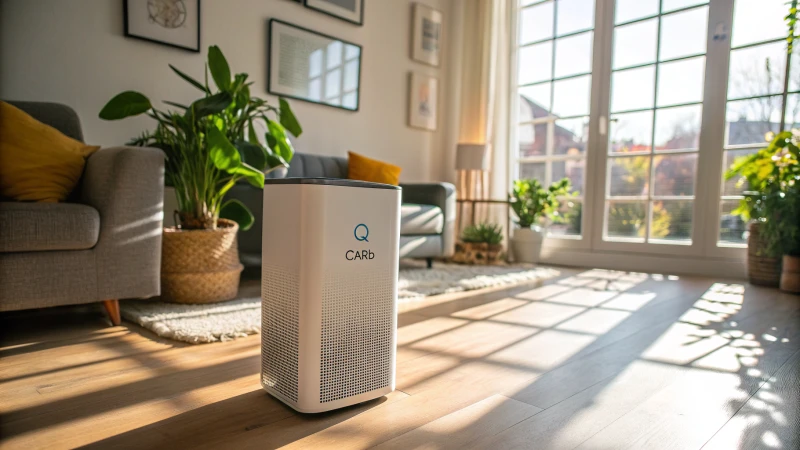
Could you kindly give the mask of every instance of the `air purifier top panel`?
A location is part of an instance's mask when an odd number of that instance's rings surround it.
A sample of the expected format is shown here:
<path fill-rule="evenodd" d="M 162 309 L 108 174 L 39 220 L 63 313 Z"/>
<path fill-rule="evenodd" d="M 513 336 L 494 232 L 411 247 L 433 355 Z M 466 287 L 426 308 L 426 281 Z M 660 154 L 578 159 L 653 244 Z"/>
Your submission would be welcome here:
<path fill-rule="evenodd" d="M 384 189 L 401 190 L 400 186 L 356 180 L 318 177 L 309 177 L 305 178 L 291 178 L 265 179 L 265 185 L 300 184 L 338 186 L 363 188 Z"/>

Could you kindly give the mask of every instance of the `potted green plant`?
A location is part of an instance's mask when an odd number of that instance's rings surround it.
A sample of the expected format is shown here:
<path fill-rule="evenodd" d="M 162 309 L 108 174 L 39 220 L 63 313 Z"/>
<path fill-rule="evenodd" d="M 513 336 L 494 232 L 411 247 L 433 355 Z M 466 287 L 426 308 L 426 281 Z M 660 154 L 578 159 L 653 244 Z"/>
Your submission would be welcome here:
<path fill-rule="evenodd" d="M 797 184 L 800 179 L 800 165 L 798 165 L 798 148 L 797 143 L 800 138 L 800 131 L 784 131 L 775 135 L 768 146 L 753 154 L 737 158 L 725 175 L 728 180 L 738 178 L 739 186 L 746 182 L 748 187 L 740 204 L 733 212 L 747 221 L 752 221 L 748 241 L 748 275 L 752 283 L 777 286 L 779 278 L 781 287 L 796 292 L 800 291 L 800 282 L 792 289 L 791 274 L 800 272 L 800 226 L 798 222 L 800 209 Z M 783 272 L 779 277 L 781 257 L 783 260 Z M 787 283 L 782 282 L 783 273 L 787 274 Z"/>
<path fill-rule="evenodd" d="M 288 103 L 281 98 L 276 107 L 250 94 L 250 83 L 246 72 L 232 75 L 226 58 L 216 45 L 208 48 L 208 58 L 203 83 L 170 65 L 175 73 L 202 93 L 201 97 L 188 105 L 164 100 L 169 109 L 156 108 L 145 95 L 134 91 L 122 92 L 110 100 L 102 109 L 99 115 L 103 120 L 117 120 L 144 114 L 155 121 L 155 128 L 132 140 L 129 144 L 161 148 L 166 154 L 166 184 L 174 187 L 178 205 L 175 215 L 178 226 L 164 229 L 162 255 L 162 299 L 170 301 L 196 303 L 215 302 L 235 298 L 242 266 L 239 262 L 235 235 L 239 227 L 247 229 L 255 222 L 252 213 L 238 200 L 225 200 L 225 194 L 238 182 L 243 181 L 263 189 L 265 174 L 288 166 L 294 153 L 288 134 L 299 136 L 302 130 Z M 259 140 L 256 123 L 266 130 L 263 143 Z M 213 91 L 208 81 L 209 72 L 216 86 Z"/>
<path fill-rule="evenodd" d="M 503 236 L 502 229 L 499 225 L 486 222 L 475 225 L 471 225 L 464 228 L 461 235 L 461 242 L 456 244 L 456 251 L 453 257 L 454 262 L 473 264 L 489 264 L 497 262 L 502 254 L 502 246 Z"/>
<path fill-rule="evenodd" d="M 537 179 L 529 179 L 515 180 L 511 195 L 510 204 L 517 217 L 518 226 L 511 240 L 515 260 L 519 262 L 535 263 L 539 261 L 544 234 L 540 224 L 543 220 L 558 221 L 562 218 L 558 211 L 560 203 L 558 198 L 569 197 L 571 188 L 569 180 L 564 178 L 545 189 Z"/>

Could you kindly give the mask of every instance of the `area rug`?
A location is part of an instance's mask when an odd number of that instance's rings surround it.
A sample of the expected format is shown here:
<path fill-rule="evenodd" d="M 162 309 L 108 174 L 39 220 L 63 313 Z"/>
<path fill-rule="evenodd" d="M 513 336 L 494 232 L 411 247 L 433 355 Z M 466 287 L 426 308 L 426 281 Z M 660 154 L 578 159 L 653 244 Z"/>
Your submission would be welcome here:
<path fill-rule="evenodd" d="M 149 300 L 145 301 L 121 301 L 121 312 L 124 319 L 137 324 L 164 338 L 195 344 L 226 341 L 260 332 L 261 327 L 260 298 L 249 297 L 210 305 L 190 305 L 167 303 Z M 436 263 L 432 269 L 426 269 L 423 263 L 411 261 L 401 264 L 398 283 L 398 297 L 400 302 L 417 301 L 426 297 L 446 293 L 460 292 L 490 287 L 513 286 L 558 276 L 558 271 L 547 268 L 539 268 L 528 265 L 476 266 Z"/>

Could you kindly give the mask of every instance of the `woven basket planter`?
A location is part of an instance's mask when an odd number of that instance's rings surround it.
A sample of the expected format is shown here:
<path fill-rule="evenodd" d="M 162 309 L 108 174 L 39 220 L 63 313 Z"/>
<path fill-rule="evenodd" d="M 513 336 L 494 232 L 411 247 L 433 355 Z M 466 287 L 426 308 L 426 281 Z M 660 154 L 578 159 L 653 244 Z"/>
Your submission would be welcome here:
<path fill-rule="evenodd" d="M 182 303 L 214 303 L 234 299 L 237 294 L 242 266 L 239 260 L 237 244 L 238 223 L 224 219 L 219 219 L 217 230 L 182 230 L 172 227 L 164 229 L 162 245 L 161 288 L 161 297 L 163 301 Z"/>
<path fill-rule="evenodd" d="M 759 232 L 762 224 L 755 222 L 750 225 L 749 230 L 747 257 L 747 267 L 748 277 L 751 284 L 773 287 L 778 287 L 780 282 L 781 270 L 781 262 L 780 258 L 776 258 L 764 256 L 765 250 L 765 244 L 760 237 Z"/>
<path fill-rule="evenodd" d="M 800 256 L 796 256 L 784 255 L 782 262 L 782 271 L 780 279 L 780 290 L 796 294 L 800 294 Z"/>
<path fill-rule="evenodd" d="M 480 265 L 497 264 L 501 259 L 503 247 L 502 244 L 474 243 L 458 242 L 456 246 L 452 261 L 465 264 L 476 264 Z"/>

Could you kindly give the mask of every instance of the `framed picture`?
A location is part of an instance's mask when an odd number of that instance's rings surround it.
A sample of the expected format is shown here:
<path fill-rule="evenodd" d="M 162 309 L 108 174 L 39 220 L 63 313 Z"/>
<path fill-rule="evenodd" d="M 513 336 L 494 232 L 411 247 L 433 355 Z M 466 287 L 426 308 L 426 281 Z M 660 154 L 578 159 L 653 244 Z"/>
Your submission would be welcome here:
<path fill-rule="evenodd" d="M 417 74 L 412 72 L 410 76 L 409 105 L 409 124 L 411 127 L 434 131 L 437 129 L 438 104 L 438 80 L 431 76 Z"/>
<path fill-rule="evenodd" d="M 275 19 L 270 19 L 269 24 L 267 91 L 271 94 L 340 108 L 351 111 L 359 110 L 360 88 L 361 46 Z"/>
<path fill-rule="evenodd" d="M 310 8 L 358 25 L 363 25 L 363 20 L 364 0 L 304 0 L 305 6 Z"/>
<path fill-rule="evenodd" d="M 412 46 L 411 56 L 413 60 L 435 66 L 439 66 L 440 62 L 442 30 L 442 26 L 443 16 L 441 12 L 426 5 L 414 2 L 413 7 Z"/>
<path fill-rule="evenodd" d="M 200 52 L 200 0 L 123 0 L 124 36 L 148 41 L 195 52 Z"/>

